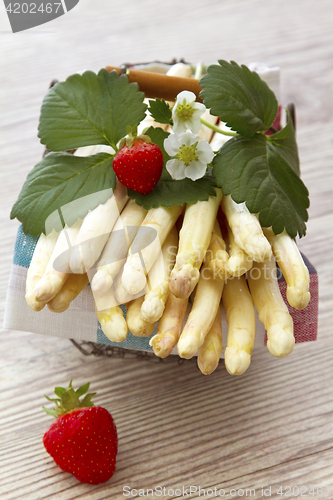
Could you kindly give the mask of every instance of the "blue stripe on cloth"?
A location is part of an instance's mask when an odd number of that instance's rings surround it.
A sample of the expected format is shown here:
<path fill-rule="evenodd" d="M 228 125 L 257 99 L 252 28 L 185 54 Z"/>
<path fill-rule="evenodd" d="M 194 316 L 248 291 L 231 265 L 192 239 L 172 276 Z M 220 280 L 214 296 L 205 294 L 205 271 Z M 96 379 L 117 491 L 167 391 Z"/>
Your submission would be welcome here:
<path fill-rule="evenodd" d="M 32 236 L 31 234 L 25 235 L 23 231 L 22 226 L 20 226 L 17 233 L 14 250 L 14 254 L 13 263 L 22 267 L 29 268 L 30 263 L 38 240 L 38 238 Z"/>

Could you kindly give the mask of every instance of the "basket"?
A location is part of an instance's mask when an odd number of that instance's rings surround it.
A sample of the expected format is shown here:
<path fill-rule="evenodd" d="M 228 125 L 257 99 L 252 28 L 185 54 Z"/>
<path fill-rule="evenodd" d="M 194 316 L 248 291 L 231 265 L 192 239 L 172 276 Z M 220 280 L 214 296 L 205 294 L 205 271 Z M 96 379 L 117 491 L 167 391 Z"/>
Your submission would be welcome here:
<path fill-rule="evenodd" d="M 70 339 L 72 343 L 82 354 L 86 355 L 135 358 L 139 360 L 144 359 L 159 363 L 161 359 L 154 356 L 149 341 L 150 337 L 144 338 L 135 337 L 130 333 L 125 341 L 118 343 L 112 342 L 105 336 L 95 315 L 95 308 L 92 294 L 89 284 L 71 304 L 69 309 L 63 313 L 59 314 L 52 313 L 46 308 L 37 314 L 29 309 L 25 301 L 25 282 L 27 272 L 37 240 L 30 235 L 25 235 L 20 227 L 17 234 L 14 252 L 14 257 L 9 281 L 4 323 L 4 328 L 19 330 L 61 337 Z M 286 283 L 280 271 L 278 275 L 280 291 L 287 305 L 294 322 L 294 331 L 296 343 L 315 341 L 317 337 L 318 309 L 318 277 L 315 269 L 303 254 L 304 261 L 309 271 L 311 300 L 307 307 L 301 312 L 290 307 L 286 299 Z M 135 65 L 128 64 L 121 67 L 124 72 L 129 67 L 135 67 L 142 70 L 166 73 L 167 69 L 177 61 L 163 63 L 157 62 Z M 256 314 L 257 325 L 255 346 L 256 350 L 267 343 L 266 333 Z M 223 306 L 221 306 L 223 336 L 223 345 L 227 345 L 227 325 Z M 176 347 L 171 357 L 165 359 L 182 363 L 186 361 L 178 357 Z M 295 125 L 295 106 L 291 103 L 288 108 Z M 121 306 L 126 314 L 126 305 Z M 156 328 L 151 336 L 156 333 Z M 50 86 L 57 82 L 53 81 Z"/>

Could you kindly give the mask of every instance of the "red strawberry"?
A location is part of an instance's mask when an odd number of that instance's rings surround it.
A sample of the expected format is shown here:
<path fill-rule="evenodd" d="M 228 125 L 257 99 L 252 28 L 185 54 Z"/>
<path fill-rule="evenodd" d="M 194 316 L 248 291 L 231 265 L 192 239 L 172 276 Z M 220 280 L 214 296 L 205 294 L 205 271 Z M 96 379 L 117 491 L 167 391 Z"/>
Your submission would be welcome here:
<path fill-rule="evenodd" d="M 149 138 L 145 136 L 140 136 L 136 137 L 130 137 L 121 148 L 115 156 L 113 162 L 113 168 L 120 182 L 127 187 L 142 194 L 148 194 L 157 184 L 162 172 L 163 166 L 163 154 L 159 146 L 151 142 Z"/>
<path fill-rule="evenodd" d="M 54 390 L 58 398 L 52 399 L 45 396 L 48 400 L 56 402 L 56 409 L 52 410 L 42 407 L 47 413 L 57 418 L 44 435 L 43 442 L 47 452 L 51 455 L 57 465 L 63 470 L 70 473 L 83 483 L 97 484 L 108 481 L 114 473 L 116 464 L 116 458 L 118 443 L 116 427 L 111 414 L 105 409 L 94 405 L 90 400 L 95 394 L 88 394 L 80 401 L 80 397 L 88 391 L 89 383 L 74 391 L 70 382 L 68 390 L 58 387 Z"/>

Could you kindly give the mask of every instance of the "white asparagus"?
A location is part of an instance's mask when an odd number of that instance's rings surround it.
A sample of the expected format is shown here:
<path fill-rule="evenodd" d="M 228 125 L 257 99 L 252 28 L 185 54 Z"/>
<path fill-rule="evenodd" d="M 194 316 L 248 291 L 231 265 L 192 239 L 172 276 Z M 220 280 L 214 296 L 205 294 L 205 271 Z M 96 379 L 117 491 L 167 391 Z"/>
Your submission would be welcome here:
<path fill-rule="evenodd" d="M 42 278 L 55 246 L 58 236 L 58 234 L 54 229 L 49 235 L 41 234 L 37 242 L 27 274 L 26 285 L 26 291 L 25 298 L 28 305 L 33 311 L 39 311 L 43 309 L 46 303 L 41 301 L 36 301 L 34 292 L 34 288 Z"/>
<path fill-rule="evenodd" d="M 67 279 L 62 288 L 52 300 L 47 303 L 48 308 L 52 312 L 61 313 L 68 309 L 71 303 L 79 294 L 86 286 L 89 282 L 87 274 L 70 274 Z"/>
<path fill-rule="evenodd" d="M 226 250 L 226 244 L 223 239 L 219 223 L 216 218 L 214 225 L 213 231 L 209 248 L 206 253 L 204 261 L 208 266 L 212 272 L 215 279 L 226 279 L 227 275 L 227 266 L 229 258 L 229 255 Z"/>
<path fill-rule="evenodd" d="M 225 353 L 225 365 L 228 372 L 233 375 L 241 375 L 247 370 L 250 364 L 254 345 L 256 324 L 253 301 L 243 274 L 241 277 L 228 279 L 223 290 L 222 299 L 225 310 L 228 327 L 227 347 Z"/>
<path fill-rule="evenodd" d="M 66 226 L 59 234 L 53 251 L 42 278 L 36 285 L 34 290 L 35 300 L 42 302 L 48 302 L 54 298 L 61 289 L 68 277 L 70 272 L 68 264 L 68 257 L 71 249 L 75 244 L 78 233 L 82 223 L 82 220 L 78 219 L 75 224 L 70 227 Z"/>
<path fill-rule="evenodd" d="M 223 197 L 221 204 L 222 209 L 226 216 L 230 227 L 233 233 L 237 245 L 243 250 L 256 262 L 265 262 L 271 257 L 272 253 L 271 247 L 268 241 L 265 237 L 258 219 L 255 214 L 250 213 L 245 204 L 245 203 L 238 204 L 234 202 L 230 195 Z"/>
<path fill-rule="evenodd" d="M 200 274 L 199 270 L 209 246 L 218 209 L 222 196 L 221 190 L 216 188 L 216 196 L 210 196 L 207 201 L 199 201 L 194 204 L 187 204 L 179 239 L 179 248 L 174 268 L 171 273 L 169 286 L 172 293 L 179 298 L 188 298 L 198 282 Z"/>
<path fill-rule="evenodd" d="M 153 332 L 156 324 L 145 321 L 141 317 L 141 307 L 144 299 L 143 295 L 133 300 L 127 304 L 127 310 L 126 319 L 129 331 L 135 336 L 140 337 L 145 337 L 150 336 Z"/>
<path fill-rule="evenodd" d="M 188 359 L 192 358 L 196 353 L 204 341 L 206 336 L 211 328 L 215 319 L 220 303 L 224 284 L 224 280 L 219 280 L 213 279 L 213 275 L 210 269 L 204 264 L 201 269 L 200 274 L 200 278 L 196 289 L 195 296 L 192 308 L 180 337 L 178 344 L 178 352 L 180 357 Z"/>
<path fill-rule="evenodd" d="M 233 234 L 228 224 L 227 230 L 228 229 L 229 250 L 230 254 L 229 259 L 227 265 L 227 274 L 230 276 L 238 277 L 243 275 L 251 268 L 253 263 L 253 259 L 242 250 L 236 243 Z"/>
<path fill-rule="evenodd" d="M 103 332 L 111 341 L 116 342 L 121 342 L 125 340 L 127 336 L 128 331 L 128 327 L 122 309 L 118 306 L 113 306 L 106 309 L 100 311 L 96 309 L 96 314 L 101 326 Z M 112 293 L 112 289 L 107 292 L 108 294 Z"/>
<path fill-rule="evenodd" d="M 91 287 L 93 292 L 104 293 L 110 289 L 113 283 L 114 278 L 118 273 L 127 256 L 129 248 L 133 241 L 141 224 L 146 216 L 147 212 L 144 208 L 136 204 L 135 200 L 130 200 L 120 215 L 112 231 L 97 267 L 97 271 L 92 280 Z"/>
<path fill-rule="evenodd" d="M 171 230 L 162 248 L 162 267 L 158 261 L 156 261 L 148 275 L 149 281 L 152 285 L 152 289 L 146 294 L 141 309 L 141 317 L 146 321 L 156 323 L 162 316 L 169 293 L 169 280 L 170 274 L 175 262 L 178 246 L 178 232 L 175 225 Z M 154 286 L 155 282 L 159 285 Z"/>
<path fill-rule="evenodd" d="M 212 373 L 217 367 L 219 363 L 221 354 L 223 350 L 222 337 L 222 328 L 221 315 L 220 308 L 218 308 L 213 324 L 211 328 L 205 338 L 203 343 L 199 349 L 197 361 L 198 366 L 200 370 L 204 375 L 208 375 Z"/>
<path fill-rule="evenodd" d="M 98 205 L 95 209 L 90 211 L 84 219 L 79 233 L 77 239 L 76 245 L 72 250 L 70 257 L 70 267 L 73 272 L 78 274 L 87 272 L 95 263 L 100 256 L 114 226 L 128 199 L 127 193 L 127 189 L 117 181 L 117 185 L 115 190 L 111 197 L 103 204 Z"/>
<path fill-rule="evenodd" d="M 264 228 L 264 233 L 272 247 L 274 256 L 280 268 L 287 283 L 287 300 L 291 306 L 298 310 L 304 309 L 308 304 L 310 300 L 310 291 L 309 293 L 310 279 L 309 272 L 304 262 L 301 254 L 294 240 L 284 231 L 276 236 L 271 228 Z"/>
<path fill-rule="evenodd" d="M 150 339 L 149 343 L 153 348 L 154 354 L 161 358 L 164 358 L 171 354 L 179 339 L 182 329 L 188 303 L 188 299 L 179 299 L 170 293 L 167 300 L 163 314 L 159 321 L 156 334 Z"/>
<path fill-rule="evenodd" d="M 172 205 L 170 208 L 162 207 L 156 208 L 149 210 L 132 244 L 131 249 L 123 270 L 122 279 L 122 283 L 125 290 L 131 294 L 136 294 L 143 290 L 146 285 L 146 274 L 149 272 L 161 251 L 161 247 L 164 243 L 166 238 L 175 224 L 183 209 L 181 206 Z M 149 229 L 156 230 L 156 236 L 151 244 L 147 244 L 147 238 L 150 238 Z M 143 268 L 142 260 L 145 263 Z"/>
<path fill-rule="evenodd" d="M 273 256 L 267 263 L 254 263 L 252 269 L 247 273 L 247 277 L 252 297 L 256 308 L 259 314 L 259 318 L 266 328 L 268 341 L 267 346 L 272 355 L 278 357 L 284 357 L 291 353 L 294 347 L 295 341 L 293 330 L 293 321 L 288 311 L 288 309 L 282 297 L 278 286 L 276 264 Z"/>

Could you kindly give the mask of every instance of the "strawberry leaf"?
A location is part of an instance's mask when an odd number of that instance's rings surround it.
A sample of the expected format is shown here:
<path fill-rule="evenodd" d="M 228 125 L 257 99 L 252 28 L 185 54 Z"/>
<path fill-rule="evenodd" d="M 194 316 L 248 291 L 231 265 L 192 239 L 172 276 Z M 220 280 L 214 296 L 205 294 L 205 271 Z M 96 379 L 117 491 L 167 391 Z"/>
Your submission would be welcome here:
<path fill-rule="evenodd" d="M 200 93 L 206 107 L 210 109 L 211 114 L 218 116 L 224 122 L 233 130 L 247 137 L 251 137 L 256 133 L 261 131 L 264 132 L 271 126 L 276 116 L 278 108 L 278 104 L 275 96 L 266 83 L 261 79 L 257 73 L 251 71 L 244 65 L 239 66 L 235 61 L 228 62 L 223 60 L 219 60 L 219 65 L 212 65 L 207 68 L 207 74 L 202 77 L 199 83 L 203 89 Z"/>
<path fill-rule="evenodd" d="M 49 408 L 42 406 L 44 407 L 42 407 L 45 412 L 49 415 L 55 417 L 55 418 L 59 416 L 59 412 L 57 412 L 57 411 L 53 409 L 49 409 Z"/>
<path fill-rule="evenodd" d="M 30 232 L 34 237 L 46 231 L 45 224 L 46 219 L 55 212 L 57 216 L 48 223 L 48 232 L 54 228 L 59 232 L 62 228 L 62 223 L 57 211 L 62 209 L 65 221 L 69 226 L 75 223 L 78 218 L 83 218 L 88 212 L 100 204 L 105 202 L 110 195 L 110 191 L 115 189 L 116 177 L 112 167 L 113 156 L 106 153 L 101 153 L 87 157 L 80 157 L 65 153 L 50 153 L 40 161 L 28 175 L 18 198 L 11 211 L 11 218 L 16 218 L 21 221 L 23 230 L 26 234 Z M 67 204 L 84 197 L 88 197 L 68 207 Z"/>
<path fill-rule="evenodd" d="M 148 110 L 156 122 L 163 124 L 171 124 L 172 122 L 172 112 L 170 107 L 168 103 L 164 102 L 166 101 L 162 99 L 158 99 L 154 100 L 149 100 L 149 106 Z"/>
<path fill-rule="evenodd" d="M 90 383 L 86 383 L 86 384 L 78 388 L 76 391 L 77 396 L 80 397 L 88 391 L 90 386 Z"/>
<path fill-rule="evenodd" d="M 120 139 L 126 135 L 126 126 L 133 126 L 143 120 L 147 106 L 143 102 L 144 94 L 139 91 L 137 83 L 129 83 L 126 75 L 118 76 L 116 71 L 109 72 L 102 68 L 97 75 L 90 70 L 81 74 L 70 75 L 65 82 L 59 82 L 51 88 L 44 99 L 41 111 L 39 126 L 39 136 L 42 142 L 48 149 L 56 151 L 64 151 L 82 146 L 103 144 L 110 145 L 114 148 Z"/>
<path fill-rule="evenodd" d="M 154 128 L 155 127 L 150 127 L 145 131 L 145 135 L 149 136 L 153 143 L 154 143 L 159 146 L 163 154 L 164 161 L 164 165 L 170 158 L 170 157 L 166 152 L 164 146 L 164 141 L 170 134 L 162 129 L 158 127 Z"/>
<path fill-rule="evenodd" d="M 271 136 L 267 136 L 267 140 L 275 146 L 276 151 L 283 157 L 298 176 L 300 176 L 300 165 L 298 153 L 298 149 L 296 139 L 295 132 L 292 120 L 288 111 L 288 118 L 287 125 L 283 129 Z"/>
<path fill-rule="evenodd" d="M 182 180 L 173 180 L 168 172 L 164 170 L 158 183 L 150 193 L 144 195 L 128 189 L 128 195 L 135 200 L 137 204 L 142 206 L 146 209 L 156 208 L 160 206 L 169 207 L 172 205 L 182 205 L 186 203 L 193 204 L 199 201 L 208 200 L 209 196 L 216 196 L 214 179 L 209 177 L 205 177 L 194 181 L 190 179 L 186 178 Z"/>
<path fill-rule="evenodd" d="M 87 394 L 83 399 L 80 404 L 80 407 L 85 407 L 94 406 L 94 403 L 90 400 L 97 394 L 95 393 L 89 393 L 91 394 Z"/>
<path fill-rule="evenodd" d="M 61 387 L 56 387 L 54 391 L 56 395 L 57 395 L 60 399 L 62 395 L 66 390 L 66 389 Z"/>
<path fill-rule="evenodd" d="M 293 129 L 284 129 L 278 139 L 268 139 L 264 134 L 257 134 L 251 138 L 247 138 L 240 136 L 231 139 L 225 143 L 213 161 L 213 171 L 217 185 L 221 187 L 224 195 L 230 195 L 238 203 L 245 202 L 250 212 L 259 214 L 260 223 L 264 227 L 272 227 L 275 234 L 279 234 L 285 229 L 290 236 L 294 238 L 298 233 L 300 237 L 305 235 L 306 229 L 305 223 L 308 218 L 307 209 L 309 205 L 308 191 L 295 171 L 297 160 L 294 154 L 290 155 L 291 149 L 284 145 L 292 142 Z"/>

